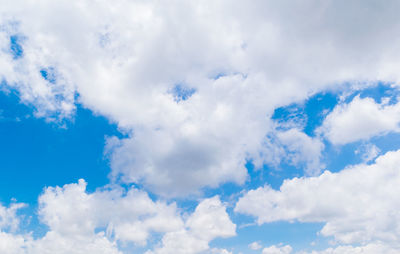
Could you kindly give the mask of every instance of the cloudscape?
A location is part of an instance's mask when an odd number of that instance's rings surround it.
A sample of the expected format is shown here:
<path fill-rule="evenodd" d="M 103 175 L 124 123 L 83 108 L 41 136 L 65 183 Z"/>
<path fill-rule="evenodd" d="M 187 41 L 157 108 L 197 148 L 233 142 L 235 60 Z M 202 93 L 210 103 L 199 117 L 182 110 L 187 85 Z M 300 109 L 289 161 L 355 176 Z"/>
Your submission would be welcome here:
<path fill-rule="evenodd" d="M 396 1 L 234 0 L 183 1 L 179 0 L 0 0 L 0 254 L 354 254 L 400 254 L 400 104 L 400 2 Z"/>

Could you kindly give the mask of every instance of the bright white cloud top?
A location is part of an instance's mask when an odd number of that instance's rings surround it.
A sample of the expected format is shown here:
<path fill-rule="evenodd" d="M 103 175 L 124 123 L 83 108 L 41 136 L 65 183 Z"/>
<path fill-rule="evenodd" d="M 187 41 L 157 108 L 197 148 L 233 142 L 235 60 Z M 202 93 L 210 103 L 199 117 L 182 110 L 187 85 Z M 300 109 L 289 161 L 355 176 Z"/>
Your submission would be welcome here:
<path fill-rule="evenodd" d="M 66 182 L 64 187 L 48 187 L 40 194 L 38 211 L 40 222 L 49 228 L 40 238 L 20 230 L 21 215 L 16 212 L 27 204 L 0 205 L 0 253 L 129 253 L 131 245 L 140 247 L 147 254 L 186 253 L 239 253 L 236 249 L 212 246 L 215 239 L 239 237 L 235 218 L 246 214 L 255 217 L 259 224 L 281 221 L 315 222 L 324 223 L 321 234 L 336 241 L 333 246 L 313 253 L 370 253 L 399 251 L 399 206 L 396 196 L 400 183 L 400 146 L 390 149 L 375 140 L 399 132 L 400 120 L 399 84 L 400 78 L 400 34 L 399 2 L 345 1 L 174 1 L 133 1 L 0 0 L 0 90 L 5 93 L 15 90 L 22 103 L 34 108 L 36 117 L 62 128 L 73 122 L 77 107 L 84 107 L 116 124 L 125 137 L 107 137 L 104 151 L 110 162 L 109 185 L 88 193 L 84 179 L 74 183 Z M 285 126 L 271 118 L 277 108 L 303 104 L 315 95 L 328 92 L 337 94 L 340 99 L 333 109 L 317 114 L 312 112 Z M 243 244 L 249 253 L 297 253 L 297 249 L 285 243 L 262 244 L 259 237 Z M 357 165 L 346 165 L 331 173 L 330 166 L 339 150 L 356 145 L 354 153 L 363 160 Z M 256 186 L 255 172 L 264 172 L 266 176 L 291 172 L 278 190 L 270 186 L 269 177 L 262 178 L 262 187 Z M 381 96 L 381 102 L 360 93 L 365 90 L 382 84 L 395 92 L 391 97 Z M 306 132 L 301 122 L 313 115 L 322 119 L 313 133 Z M 224 196 L 226 184 L 232 184 L 241 189 L 230 196 Z M 182 200 L 197 200 L 192 211 Z M 248 162 L 255 167 L 250 173 Z"/>

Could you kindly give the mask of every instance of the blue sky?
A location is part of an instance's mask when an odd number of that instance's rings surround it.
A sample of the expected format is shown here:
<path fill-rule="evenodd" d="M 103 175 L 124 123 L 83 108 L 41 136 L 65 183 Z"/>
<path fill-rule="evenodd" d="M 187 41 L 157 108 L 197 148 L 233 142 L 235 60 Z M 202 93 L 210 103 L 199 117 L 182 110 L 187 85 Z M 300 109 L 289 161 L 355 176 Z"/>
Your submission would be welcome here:
<path fill-rule="evenodd" d="M 22 0 L 17 0 L 11 4 L 0 2 L 0 31 L 0 253 L 19 254 L 128 254 L 133 253 L 156 254 L 283 254 L 398 253 L 400 249 L 400 204 L 396 201 L 400 186 L 400 133 L 399 42 L 392 35 L 400 28 L 395 1 L 383 5 L 363 2 L 322 4 L 314 1 L 303 4 L 293 2 L 256 1 L 251 3 L 215 1 L 177 3 L 126 1 L 111 3 L 44 1 L 38 5 Z"/>

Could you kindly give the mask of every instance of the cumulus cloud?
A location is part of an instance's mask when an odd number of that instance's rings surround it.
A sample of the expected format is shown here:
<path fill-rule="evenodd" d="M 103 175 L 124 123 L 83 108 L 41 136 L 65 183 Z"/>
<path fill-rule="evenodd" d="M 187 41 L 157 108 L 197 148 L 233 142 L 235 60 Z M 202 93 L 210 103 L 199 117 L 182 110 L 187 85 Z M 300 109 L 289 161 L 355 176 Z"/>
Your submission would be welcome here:
<path fill-rule="evenodd" d="M 234 254 L 226 249 L 213 248 L 211 251 L 211 254 Z"/>
<path fill-rule="evenodd" d="M 98 191 L 91 194 L 86 192 L 86 181 L 80 180 L 78 184 L 69 184 L 62 187 L 49 187 L 39 198 L 39 214 L 41 222 L 48 226 L 49 230 L 44 237 L 34 240 L 30 236 L 3 234 L 4 239 L 10 238 L 15 239 L 8 244 L 19 245 L 14 248 L 19 249 L 20 253 L 61 253 L 96 253 L 113 254 L 122 253 L 118 251 L 117 242 L 132 242 L 138 245 L 145 245 L 150 232 L 167 232 L 181 227 L 183 223 L 174 203 L 170 204 L 151 200 L 146 193 L 132 188 L 126 194 L 120 187 Z"/>
<path fill-rule="evenodd" d="M 78 184 L 72 184 L 66 185 L 62 188 L 58 187 L 49 187 L 39 199 L 40 205 L 39 215 L 44 223 L 49 226 L 51 230 L 65 236 L 92 236 L 97 228 L 106 228 L 106 234 L 114 236 L 115 240 L 130 242 L 141 245 L 145 245 L 151 231 L 161 233 L 175 230 L 181 227 L 183 223 L 177 211 L 175 203 L 168 204 L 159 201 L 155 202 L 150 199 L 147 193 L 135 189 L 131 189 L 126 193 L 117 187 L 109 190 L 99 191 L 90 194 L 86 192 L 86 183 L 81 179 Z"/>
<path fill-rule="evenodd" d="M 325 166 L 322 162 L 322 152 L 325 146 L 319 137 L 311 137 L 300 130 L 296 128 L 283 131 L 279 130 L 272 130 L 268 136 L 264 141 L 257 155 L 253 156 L 252 159 L 253 164 L 257 167 L 261 167 L 265 164 L 271 165 L 277 169 L 281 163 L 287 163 L 295 166 L 300 169 L 304 168 L 306 175 L 314 175 L 318 174 L 323 170 Z"/>
<path fill-rule="evenodd" d="M 369 165 L 361 164 L 347 168 L 337 173 L 326 171 L 318 177 L 309 177 L 295 178 L 284 181 L 279 190 L 275 190 L 267 185 L 247 192 L 237 203 L 234 211 L 254 216 L 259 224 L 283 220 L 287 221 L 314 222 L 321 222 L 326 223 L 320 233 L 325 236 L 333 236 L 337 242 L 346 243 L 369 243 L 381 241 L 399 249 L 398 243 L 400 238 L 399 211 L 400 204 L 395 194 L 399 192 L 400 173 L 399 175 L 400 150 L 389 152 L 377 158 L 374 164 Z"/>
<path fill-rule="evenodd" d="M 24 236 L 16 235 L 0 231 L 0 252 L 2 253 L 17 254 L 24 254 L 26 253 L 24 249 L 24 247 L 26 243 L 26 239 Z"/>
<path fill-rule="evenodd" d="M 253 242 L 249 244 L 248 247 L 252 250 L 258 250 L 262 248 L 262 245 L 258 242 Z"/>
<path fill-rule="evenodd" d="M 395 254 L 399 252 L 399 250 L 398 249 L 394 249 L 386 245 L 379 243 L 375 244 L 370 244 L 362 246 L 355 247 L 347 245 L 343 246 L 339 246 L 334 248 L 330 248 L 323 250 L 319 251 L 305 252 L 299 252 L 299 254 L 353 254 L 371 254 L 382 253 Z"/>
<path fill-rule="evenodd" d="M 262 254 L 290 254 L 292 251 L 292 247 L 288 245 L 282 246 L 277 246 L 274 245 L 267 247 L 262 250 Z"/>
<path fill-rule="evenodd" d="M 325 146 L 318 138 L 312 138 L 304 133 L 297 129 L 290 129 L 290 130 L 276 133 L 279 140 L 284 147 L 285 154 L 282 159 L 287 161 L 292 164 L 298 166 L 302 164 L 305 164 L 306 173 L 310 175 L 319 174 L 324 167 L 323 163 L 321 163 L 322 152 Z"/>
<path fill-rule="evenodd" d="M 209 242 L 214 239 L 220 237 L 224 238 L 231 237 L 236 235 L 236 225 L 232 223 L 226 211 L 225 207 L 221 202 L 218 196 L 200 202 L 193 214 L 188 218 L 185 224 L 185 227 L 179 230 L 165 234 L 162 240 L 162 246 L 157 248 L 153 251 L 146 252 L 149 254 L 172 254 L 176 253 L 181 254 L 189 254 L 202 253 L 205 251 L 209 250 Z M 210 253 L 229 253 L 226 249 L 211 249 Z"/>
<path fill-rule="evenodd" d="M 267 134 L 271 129 L 269 118 L 276 107 L 303 100 L 314 93 L 344 82 L 356 80 L 399 82 L 399 47 L 397 13 L 398 1 L 392 1 L 378 4 L 362 1 L 351 2 L 335 1 L 323 3 L 311 0 L 290 2 L 256 1 L 252 3 L 224 1 L 181 2 L 177 1 L 120 1 L 111 3 L 106 1 L 57 1 L 43 0 L 37 3 L 20 0 L 10 2 L 3 0 L 1 13 L 0 58 L 0 75 L 8 87 L 18 91 L 22 101 L 37 107 L 37 115 L 53 120 L 72 117 L 77 102 L 107 117 L 132 134 L 110 150 L 113 179 L 142 184 L 153 191 L 171 196 L 194 192 L 204 186 L 214 187 L 228 181 L 240 184 L 246 180 L 245 159 L 257 157 Z M 184 95 L 173 94 L 181 91 L 192 91 Z"/>
<path fill-rule="evenodd" d="M 372 137 L 378 135 L 382 135 L 391 132 L 397 132 L 400 130 L 399 126 L 400 122 L 400 103 L 390 105 L 384 100 L 381 104 L 377 103 L 371 98 L 361 98 L 357 95 L 350 103 L 346 104 L 344 103 L 339 105 L 326 117 L 320 130 L 327 139 L 334 144 L 340 144 L 338 145 L 354 142 L 360 140 L 367 140 Z"/>
<path fill-rule="evenodd" d="M 20 218 L 17 214 L 18 210 L 22 209 L 20 208 L 26 207 L 26 204 L 22 203 L 13 203 L 8 207 L 6 207 L 0 204 L 0 230 L 8 230 L 15 231 L 18 227 L 20 223 Z"/>
<path fill-rule="evenodd" d="M 126 192 L 119 187 L 107 188 L 91 193 L 86 193 L 86 183 L 83 179 L 76 184 L 69 184 L 62 187 L 49 187 L 39 198 L 39 214 L 41 222 L 49 227 L 49 231 L 42 237 L 34 239 L 28 234 L 0 232 L 0 250 L 8 250 L 3 253 L 22 254 L 45 254 L 49 253 L 64 254 L 89 254 L 93 253 L 110 254 L 122 254 L 117 243 L 124 243 L 131 242 L 139 246 L 146 247 L 147 241 L 154 232 L 164 234 L 160 247 L 147 253 L 178 253 L 193 254 L 211 250 L 208 245 L 211 240 L 220 237 L 230 237 L 236 235 L 236 225 L 232 223 L 224 205 L 217 196 L 200 202 L 193 213 L 186 218 L 178 211 L 175 203 L 169 204 L 159 201 L 154 201 L 144 192 L 133 188 Z M 15 214 L 15 210 L 23 206 L 14 204 L 8 208 L 0 206 L 0 222 L 8 220 L 7 228 L 13 225 L 18 226 L 19 217 Z M 219 253 L 227 253 L 222 248 Z"/>
<path fill-rule="evenodd" d="M 299 251 L 294 253 L 301 254 L 360 254 L 369 254 L 384 253 L 393 254 L 398 253 L 398 249 L 394 249 L 384 244 L 380 243 L 372 243 L 367 245 L 359 246 L 355 247 L 350 245 L 340 245 L 335 247 L 331 247 L 323 250 L 316 251 L 314 250 L 310 252 L 304 251 Z M 279 246 L 273 245 L 263 249 L 262 254 L 288 254 L 293 253 L 291 245 Z"/>

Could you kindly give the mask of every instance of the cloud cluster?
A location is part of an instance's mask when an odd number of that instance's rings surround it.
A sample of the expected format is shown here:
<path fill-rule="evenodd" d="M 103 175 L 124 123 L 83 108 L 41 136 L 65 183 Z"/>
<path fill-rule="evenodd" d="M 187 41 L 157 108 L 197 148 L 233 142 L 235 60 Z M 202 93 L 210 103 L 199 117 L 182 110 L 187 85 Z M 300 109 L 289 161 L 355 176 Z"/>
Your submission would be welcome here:
<path fill-rule="evenodd" d="M 226 211 L 218 197 L 208 199 L 204 200 L 199 204 L 194 212 L 187 220 L 185 224 L 185 228 L 178 231 L 166 233 L 162 240 L 162 246 L 146 253 L 147 254 L 188 254 L 203 253 L 209 249 L 208 243 L 212 240 L 218 237 L 231 237 L 236 235 L 236 225 L 232 223 Z M 226 249 L 212 249 L 210 253 L 229 253 Z"/>
<path fill-rule="evenodd" d="M 195 192 L 205 186 L 215 187 L 224 182 L 243 183 L 246 179 L 245 161 L 258 156 L 272 127 L 269 118 L 276 107 L 305 99 L 312 94 L 348 81 L 360 80 L 367 81 L 384 80 L 396 83 L 399 79 L 399 46 L 397 32 L 399 27 L 396 10 L 399 4 L 396 0 L 379 4 L 362 1 L 351 2 L 335 1 L 323 3 L 314 0 L 289 2 L 257 1 L 252 3 L 223 1 L 182 2 L 178 1 L 131 1 L 121 0 L 112 3 L 105 1 L 57 1 L 43 0 L 38 3 L 20 0 L 11 2 L 3 0 L 1 15 L 0 58 L 0 75 L 7 87 L 18 91 L 22 101 L 36 105 L 38 115 L 55 120 L 72 116 L 77 102 L 109 118 L 130 134 L 129 138 L 110 141 L 110 148 L 113 179 L 142 184 L 156 193 L 172 196 L 184 195 Z M 316 160 L 307 160 L 306 170 L 315 171 Z"/>
<path fill-rule="evenodd" d="M 200 2 L 122 0 L 112 1 L 52 1 L 0 0 L 0 91 L 16 91 L 22 102 L 35 106 L 37 116 L 56 122 L 72 118 L 78 103 L 116 123 L 127 136 L 123 138 L 111 137 L 107 139 L 106 151 L 112 169 L 110 177 L 114 183 L 135 183 L 159 195 L 172 197 L 196 194 L 204 187 L 216 187 L 226 182 L 243 184 L 248 178 L 245 162 L 252 161 L 257 167 L 285 162 L 305 170 L 308 175 L 318 175 L 325 166 L 322 162 L 323 138 L 338 146 L 391 132 L 399 132 L 400 104 L 378 103 L 369 98 L 356 97 L 349 103 L 341 103 L 327 116 L 318 132 L 321 136 L 311 137 L 296 128 L 279 132 L 270 117 L 277 107 L 303 101 L 313 94 L 330 89 L 340 89 L 348 82 L 363 87 L 382 80 L 397 86 L 400 80 L 400 23 L 398 17 L 399 2 L 394 0 L 378 3 L 370 1 L 265 1 L 241 2 L 204 0 Z M 203 200 L 189 217 L 184 219 L 175 204 L 153 200 L 143 191 L 133 188 L 127 191 L 115 186 L 87 194 L 85 181 L 48 189 L 40 197 L 39 216 L 49 230 L 41 239 L 12 232 L 18 228 L 19 220 L 16 212 L 23 204 L 14 204 L 7 208 L 0 205 L 0 250 L 16 253 L 119 253 L 118 242 L 145 246 L 153 233 L 163 234 L 161 243 L 147 252 L 156 254 L 213 252 L 230 253 L 223 249 L 210 249 L 209 244 L 214 238 L 235 236 L 235 227 L 218 197 Z M 286 180 L 278 191 L 267 186 L 247 192 L 237 203 L 235 211 L 255 216 L 260 224 L 280 220 L 327 223 L 320 232 L 344 244 L 361 243 L 366 247 L 344 246 L 326 250 L 327 253 L 377 250 L 380 241 L 396 249 L 400 239 L 399 212 L 400 205 L 394 194 L 400 191 L 398 168 L 400 154 L 399 150 L 379 157 L 375 164 L 354 166 L 337 173 L 326 171 L 319 176 Z M 371 144 L 365 148 L 364 162 L 370 161 L 378 155 L 379 149 Z M 263 253 L 291 253 L 291 246 L 269 246 Z"/>
<path fill-rule="evenodd" d="M 185 220 L 174 203 L 168 204 L 164 202 L 151 200 L 146 193 L 133 188 L 126 192 L 118 187 L 96 191 L 90 194 L 86 192 L 86 183 L 81 179 L 78 184 L 69 184 L 62 187 L 49 187 L 39 198 L 39 215 L 42 222 L 49 227 L 49 231 L 41 238 L 34 239 L 28 234 L 0 232 L 0 251 L 4 249 L 4 253 L 20 254 L 44 254 L 49 253 L 64 254 L 89 254 L 93 253 L 112 254 L 120 254 L 119 243 L 126 243 L 130 242 L 136 245 L 145 247 L 152 233 L 164 234 L 160 247 L 147 253 L 199 253 L 203 251 L 211 251 L 208 244 L 212 240 L 219 237 L 235 236 L 236 226 L 231 221 L 218 196 L 201 201 L 194 212 Z M 15 211 L 23 206 L 19 204 L 13 204 L 8 208 L 0 206 L 0 222 L 6 222 L 0 229 L 7 227 L 17 228 L 19 219 Z"/>
<path fill-rule="evenodd" d="M 389 152 L 377 158 L 374 164 L 369 165 L 361 164 L 343 170 L 337 173 L 326 171 L 318 177 L 307 177 L 285 180 L 279 190 L 274 190 L 267 185 L 246 193 L 236 204 L 235 211 L 257 217 L 258 224 L 281 220 L 307 222 L 321 222 L 326 223 L 320 232 L 325 236 L 333 236 L 336 241 L 343 243 L 358 243 L 362 244 L 379 241 L 383 242 L 397 248 L 400 237 L 399 210 L 400 205 L 395 196 L 399 191 L 400 173 L 399 169 L 400 157 L 400 150 Z"/>
<path fill-rule="evenodd" d="M 315 250 L 310 252 L 306 251 L 293 252 L 291 245 L 279 246 L 273 245 L 263 249 L 262 254 L 289 254 L 293 253 L 300 254 L 362 254 L 369 254 L 384 253 L 393 254 L 398 253 L 398 249 L 394 249 L 384 244 L 380 243 L 373 243 L 365 245 L 356 247 L 349 245 L 345 245 L 334 247 L 328 248 L 323 250 L 315 251 Z"/>
<path fill-rule="evenodd" d="M 383 253 L 394 254 L 398 253 L 399 249 L 394 249 L 386 245 L 379 243 L 375 244 L 369 244 L 361 246 L 356 247 L 347 245 L 343 246 L 339 246 L 334 248 L 330 248 L 323 250 L 319 251 L 305 252 L 299 252 L 299 254 L 353 254 L 370 254 Z"/>

